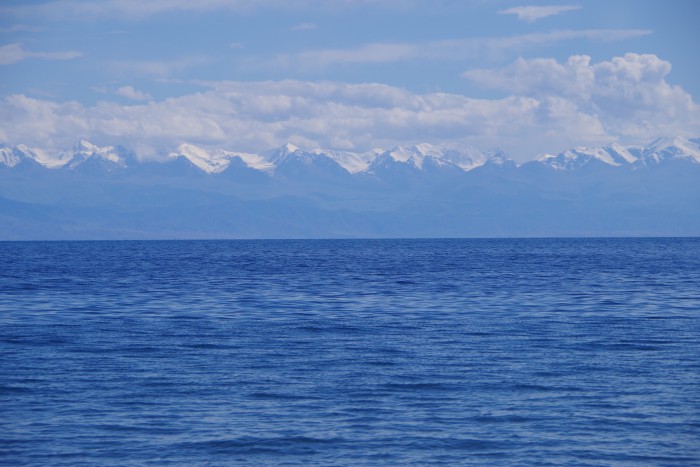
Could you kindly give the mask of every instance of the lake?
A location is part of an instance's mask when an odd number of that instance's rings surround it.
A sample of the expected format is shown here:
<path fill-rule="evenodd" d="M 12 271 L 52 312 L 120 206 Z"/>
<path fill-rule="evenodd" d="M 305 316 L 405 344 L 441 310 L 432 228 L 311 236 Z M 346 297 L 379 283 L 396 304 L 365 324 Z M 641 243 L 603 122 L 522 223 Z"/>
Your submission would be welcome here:
<path fill-rule="evenodd" d="M 0 242 L 0 463 L 47 465 L 105 464 L 378 465 L 384 464 L 565 465 L 675 465 L 700 463 L 700 238 L 650 239 L 528 239 Z"/>

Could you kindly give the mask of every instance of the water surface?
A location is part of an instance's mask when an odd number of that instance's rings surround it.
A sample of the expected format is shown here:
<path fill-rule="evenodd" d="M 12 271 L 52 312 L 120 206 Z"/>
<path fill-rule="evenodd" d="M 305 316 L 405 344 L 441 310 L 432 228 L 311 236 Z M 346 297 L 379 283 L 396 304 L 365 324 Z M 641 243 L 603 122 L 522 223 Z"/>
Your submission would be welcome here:
<path fill-rule="evenodd" d="M 14 465 L 137 464 L 358 465 L 426 463 L 493 465 L 675 465 L 700 463 L 700 239 L 508 239 L 494 240 L 202 241 L 142 242 L 0 242 L 0 462 Z"/>

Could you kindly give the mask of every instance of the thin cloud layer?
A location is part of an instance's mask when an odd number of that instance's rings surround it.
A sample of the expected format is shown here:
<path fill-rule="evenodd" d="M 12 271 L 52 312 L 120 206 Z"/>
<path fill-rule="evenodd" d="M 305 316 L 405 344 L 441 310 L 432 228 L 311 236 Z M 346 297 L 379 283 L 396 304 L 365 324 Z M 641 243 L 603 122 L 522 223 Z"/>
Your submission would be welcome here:
<path fill-rule="evenodd" d="M 307 22 L 305 23 L 301 23 L 293 26 L 290 30 L 293 31 L 304 31 L 317 29 L 317 24 L 312 22 Z"/>
<path fill-rule="evenodd" d="M 24 49 L 22 45 L 17 43 L 13 43 L 4 46 L 0 46 L 0 65 L 10 65 L 28 59 L 33 58 L 47 60 L 68 60 L 77 58 L 83 56 L 82 52 L 72 51 L 44 52 L 35 52 Z"/>
<path fill-rule="evenodd" d="M 40 3 L 23 5 L 0 8 L 0 14 L 18 16 L 43 16 L 55 18 L 90 19 L 101 17 L 120 17 L 129 19 L 140 20 L 156 15 L 167 13 L 207 12 L 216 11 L 251 12 L 259 10 L 282 10 L 315 9 L 324 8 L 329 10 L 367 5 L 385 5 L 390 7 L 395 6 L 402 8 L 406 7 L 406 0 L 335 0 L 331 2 L 323 0 L 154 0 L 95 0 L 91 1 L 73 0 L 57 0 Z"/>
<path fill-rule="evenodd" d="M 116 60 L 107 62 L 107 66 L 116 73 L 126 75 L 134 74 L 162 78 L 166 78 L 178 72 L 206 64 L 210 62 L 210 58 L 203 55 L 197 56 L 187 56 L 169 60 Z"/>
<path fill-rule="evenodd" d="M 585 30 L 555 30 L 541 33 L 485 38 L 470 38 L 423 42 L 425 43 L 370 43 L 351 48 L 307 50 L 299 53 L 281 55 L 270 61 L 263 63 L 273 67 L 299 67 L 305 69 L 321 69 L 339 65 L 375 63 L 389 63 L 416 60 L 445 61 L 454 61 L 493 55 L 505 50 L 514 51 L 565 41 L 583 40 L 596 41 L 620 41 L 650 35 L 653 31 L 645 29 L 589 29 Z"/>
<path fill-rule="evenodd" d="M 533 22 L 545 18 L 561 14 L 568 11 L 578 10 L 581 6 L 565 5 L 551 5 L 547 6 L 527 6 L 515 7 L 499 11 L 500 14 L 509 14 L 516 15 L 518 19 L 529 22 Z"/>
<path fill-rule="evenodd" d="M 652 55 L 627 55 L 592 65 L 588 56 L 573 56 L 564 64 L 552 59 L 519 60 L 502 70 L 471 70 L 464 75 L 476 83 L 504 90 L 511 95 L 498 99 L 474 99 L 463 95 L 442 93 L 420 94 L 389 85 L 298 81 L 294 80 L 247 82 L 225 81 L 199 82 L 204 88 L 201 92 L 135 105 L 103 101 L 89 107 L 76 102 L 55 102 L 17 94 L 6 97 L 0 107 L 0 138 L 12 144 L 23 143 L 50 150 L 64 148 L 83 137 L 100 144 L 122 144 L 134 148 L 144 157 L 155 157 L 185 142 L 224 149 L 256 152 L 289 142 L 307 149 L 319 147 L 361 151 L 376 147 L 427 142 L 458 148 L 486 149 L 500 146 L 522 161 L 539 153 L 556 151 L 574 145 L 596 145 L 618 140 L 641 141 L 663 134 L 695 136 L 700 123 L 698 107 L 684 90 L 665 81 L 671 64 Z"/>

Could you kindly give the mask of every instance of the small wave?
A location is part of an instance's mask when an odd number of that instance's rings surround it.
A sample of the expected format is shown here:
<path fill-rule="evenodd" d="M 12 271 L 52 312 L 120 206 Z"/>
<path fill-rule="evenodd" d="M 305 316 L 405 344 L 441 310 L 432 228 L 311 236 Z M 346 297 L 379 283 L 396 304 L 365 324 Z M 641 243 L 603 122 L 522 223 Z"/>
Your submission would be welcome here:
<path fill-rule="evenodd" d="M 346 443 L 344 438 L 321 438 L 306 436 L 287 436 L 265 437 L 244 436 L 238 438 L 201 441 L 182 443 L 178 444 L 175 448 L 187 450 L 199 450 L 218 455 L 226 454 L 235 455 L 268 454 L 299 455 L 313 455 L 323 446 L 333 446 Z"/>
<path fill-rule="evenodd" d="M 28 393 L 32 392 L 32 389 L 26 387 L 18 386 L 0 386 L 0 395 L 9 394 L 7 395 L 16 394 Z"/>

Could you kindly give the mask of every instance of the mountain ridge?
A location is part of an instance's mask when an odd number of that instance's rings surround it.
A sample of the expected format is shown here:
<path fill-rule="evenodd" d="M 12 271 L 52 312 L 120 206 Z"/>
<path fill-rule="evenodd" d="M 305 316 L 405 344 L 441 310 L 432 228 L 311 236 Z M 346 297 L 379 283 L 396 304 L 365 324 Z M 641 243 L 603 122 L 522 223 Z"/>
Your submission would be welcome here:
<path fill-rule="evenodd" d="M 650 236 L 700 236 L 700 141 L 669 138 L 644 146 L 607 145 L 596 148 L 575 148 L 519 164 L 500 150 L 470 155 L 432 145 L 395 146 L 387 150 L 374 150 L 361 154 L 318 150 L 308 151 L 289 145 L 258 154 L 200 148 L 194 145 L 181 145 L 158 161 L 140 160 L 134 152 L 118 146 L 99 147 L 84 140 L 60 154 L 60 164 L 40 151 L 23 146 L 0 146 L 0 240 L 99 239 L 415 237 Z"/>
<path fill-rule="evenodd" d="M 389 166 L 404 172 L 421 172 L 424 168 L 424 162 L 428 159 L 431 170 L 440 167 L 468 172 L 484 165 L 497 166 L 504 170 L 515 169 L 529 163 L 535 162 L 558 171 L 579 170 L 591 164 L 602 163 L 612 167 L 621 167 L 634 170 L 657 165 L 670 160 L 683 160 L 700 165 L 700 138 L 688 139 L 677 137 L 659 138 L 646 145 L 622 145 L 615 143 L 600 147 L 579 147 L 567 149 L 557 154 L 544 154 L 519 164 L 501 150 L 488 151 L 476 155 L 426 143 L 408 146 L 397 145 L 387 150 L 377 149 L 363 153 L 320 149 L 304 150 L 288 143 L 279 148 L 254 154 L 220 149 L 209 149 L 189 143 L 183 143 L 158 161 L 142 160 L 133 152 L 120 145 L 99 147 L 86 140 L 79 140 L 72 148 L 50 155 L 46 151 L 21 144 L 14 146 L 0 143 L 0 166 L 11 169 L 18 166 L 34 163 L 47 169 L 54 169 L 110 172 L 133 168 L 139 165 L 157 163 L 168 164 L 179 158 L 184 158 L 204 173 L 210 175 L 224 173 L 231 167 L 241 167 L 241 162 L 248 168 L 270 175 L 287 171 L 292 164 L 308 167 L 324 165 L 324 170 L 337 175 L 339 168 L 351 175 L 360 174 L 374 174 L 387 170 Z M 233 160 L 239 161 L 231 165 Z"/>

